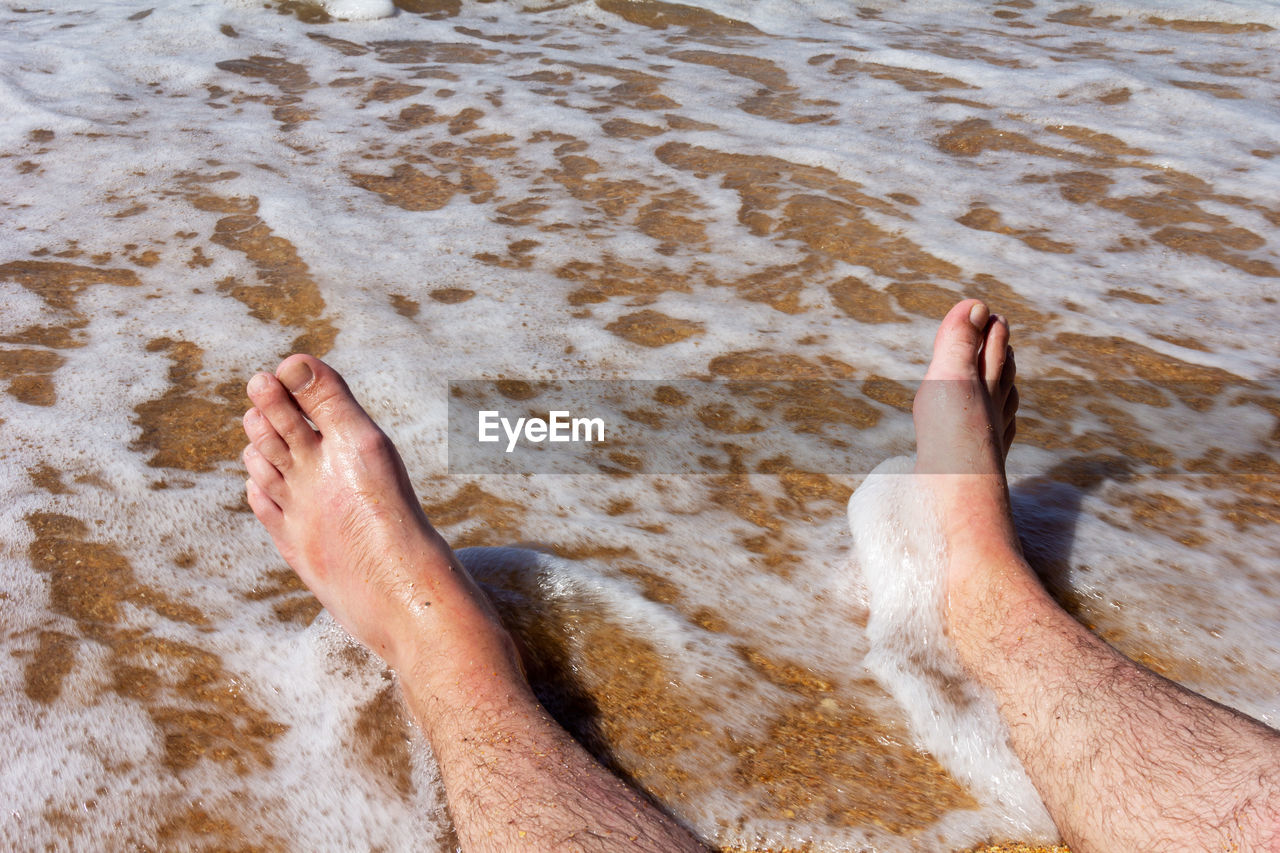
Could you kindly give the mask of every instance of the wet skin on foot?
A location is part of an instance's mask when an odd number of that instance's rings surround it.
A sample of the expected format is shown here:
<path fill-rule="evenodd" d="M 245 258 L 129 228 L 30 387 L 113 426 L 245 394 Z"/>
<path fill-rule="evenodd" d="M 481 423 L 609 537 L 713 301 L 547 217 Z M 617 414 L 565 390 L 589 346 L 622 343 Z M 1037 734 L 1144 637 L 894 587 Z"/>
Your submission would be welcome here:
<path fill-rule="evenodd" d="M 243 417 L 249 444 L 242 455 L 250 477 L 246 484 L 248 503 L 289 565 L 344 628 L 396 668 L 421 665 L 431 670 L 446 666 L 459 655 L 509 667 L 514 652 L 489 602 L 458 562 L 451 549 L 429 523 L 415 495 L 402 460 L 392 444 L 355 399 L 340 374 L 318 359 L 301 353 L 283 360 L 275 374 L 259 373 L 248 382 L 248 394 L 254 405 Z"/>
<path fill-rule="evenodd" d="M 947 621 L 958 647 L 963 644 L 959 625 L 977 610 L 985 581 L 993 571 L 1031 574 L 1022 558 L 1012 518 L 1004 462 L 1016 432 L 1017 390 L 1014 383 L 1016 373 L 1008 323 L 979 300 L 965 300 L 952 308 L 941 323 L 935 339 L 933 357 L 912 409 L 917 435 L 917 472 L 933 500 L 947 547 Z"/>

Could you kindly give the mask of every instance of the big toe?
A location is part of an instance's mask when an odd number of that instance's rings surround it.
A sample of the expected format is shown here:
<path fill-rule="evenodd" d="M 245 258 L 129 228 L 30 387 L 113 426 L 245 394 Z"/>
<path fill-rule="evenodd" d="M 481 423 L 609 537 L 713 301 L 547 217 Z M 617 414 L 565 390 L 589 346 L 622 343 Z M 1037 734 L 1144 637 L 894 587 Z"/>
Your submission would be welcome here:
<path fill-rule="evenodd" d="M 373 423 L 354 397 L 340 374 L 321 360 L 307 354 L 294 354 L 285 359 L 276 370 L 276 376 L 297 402 L 298 406 L 315 425 L 322 435 L 365 426 Z"/>
<path fill-rule="evenodd" d="M 988 323 L 980 357 L 982 377 L 987 386 L 989 394 L 995 399 L 1000 393 L 1003 376 L 1010 350 L 1008 344 L 1010 337 L 1010 330 L 1007 320 L 1002 316 L 995 314 Z"/>
<path fill-rule="evenodd" d="M 980 300 L 968 299 L 956 304 L 942 321 L 935 339 L 933 356 L 925 379 L 952 379 L 971 378 L 978 374 L 978 356 L 984 340 L 990 316 L 989 308 Z"/>

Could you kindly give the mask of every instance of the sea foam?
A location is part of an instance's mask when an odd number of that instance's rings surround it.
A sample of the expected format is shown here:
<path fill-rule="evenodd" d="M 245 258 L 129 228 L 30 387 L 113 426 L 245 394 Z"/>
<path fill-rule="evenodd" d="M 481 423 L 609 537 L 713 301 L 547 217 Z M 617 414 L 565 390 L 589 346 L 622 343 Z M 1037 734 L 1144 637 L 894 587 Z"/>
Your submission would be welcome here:
<path fill-rule="evenodd" d="M 401 12 L 385 19 L 312 24 L 255 1 L 101 0 L 89 6 L 26 4 L 0 9 L 0 196 L 4 203 L 0 328 L 6 359 L 43 358 L 52 406 L 0 394 L 0 597 L 5 613 L 0 724 L 15 746 L 0 774 L 0 848 L 162 848 L 160 829 L 192 803 L 232 825 L 299 849 L 450 849 L 436 770 L 419 737 L 412 741 L 413 796 L 401 798 L 355 733 L 355 720 L 387 684 L 375 660 L 355 667 L 325 619 L 304 626 L 306 594 L 281 582 L 284 565 L 242 501 L 244 471 L 233 445 L 202 471 L 163 467 L 140 439 L 145 403 L 228 403 L 201 428 L 234 427 L 252 371 L 272 368 L 301 333 L 290 306 L 247 305 L 235 295 L 310 279 L 338 333 L 327 355 L 395 442 L 443 535 L 461 545 L 546 541 L 576 559 L 541 571 L 543 603 L 583 602 L 659 652 L 673 680 L 717 701 L 710 741 L 675 770 L 724 783 L 678 802 L 702 836 L 734 849 L 958 849 L 1031 821 L 1006 799 L 1021 787 L 979 778 L 1004 736 L 959 716 L 923 683 L 912 699 L 908 646 L 891 646 L 900 622 L 872 620 L 884 649 L 870 656 L 926 746 L 991 805 L 988 812 L 954 810 L 913 838 L 828 819 L 843 801 L 829 778 L 782 802 L 745 783 L 722 732 L 755 749 L 826 697 L 897 725 L 904 716 L 878 688 L 862 696 L 863 601 L 839 596 L 835 576 L 850 550 L 844 497 L 866 467 L 793 480 L 733 465 L 717 445 L 698 476 L 444 476 L 447 379 L 692 378 L 733 355 L 853 378 L 918 379 L 947 292 L 981 289 L 1013 320 L 1022 376 L 1071 380 L 1024 385 L 1025 429 L 1008 464 L 1035 522 L 1053 522 L 1060 579 L 1105 638 L 1189 687 L 1275 724 L 1280 721 L 1278 558 L 1264 458 L 1240 475 L 1225 464 L 1254 451 L 1274 457 L 1273 413 L 1223 393 L 1216 411 L 1260 437 L 1242 441 L 1150 381 L 1161 363 L 1274 380 L 1277 307 L 1255 265 L 1276 260 L 1272 200 L 1280 196 L 1275 32 L 1156 25 L 1150 17 L 1280 25 L 1275 6 L 1262 2 L 1098 3 L 1083 22 L 1062 7 L 826 0 L 688 0 L 682 5 L 744 20 L 760 31 L 638 24 L 598 3 L 461 3 L 457 16 Z M 199 608 L 207 624 L 175 622 L 135 595 L 107 632 L 57 611 L 28 515 L 60 512 L 86 524 L 84 549 L 119 554 L 142 587 Z M 222 694 L 289 726 L 243 774 L 214 747 L 185 770 L 165 766 L 165 709 L 214 713 L 213 695 L 181 693 L 181 662 L 125 654 L 135 633 L 220 661 Z M 702 332 L 657 348 L 623 339 L 610 326 L 642 310 L 699 323 Z M 1209 475 L 1140 480 L 1107 460 L 1152 447 L 1208 465 Z M 19 282 L 29 262 L 133 271 L 138 285 Z M 852 447 L 910 447 L 909 420 L 868 396 L 881 422 L 844 433 Z M 914 526 L 874 500 L 855 530 L 921 546 Z M 440 209 L 418 209 L 392 180 L 415 172 L 458 189 Z M 120 694 L 113 673 L 124 664 L 153 670 L 163 687 L 150 702 Z M 842 229 L 791 217 L 818 197 L 857 205 Z M 41 636 L 74 636 L 57 699 L 31 698 L 59 671 Z M 220 224 L 252 199 L 261 240 L 234 242 Z M 1212 256 L 1160 229 L 1229 226 Z M 1117 342 L 1138 346 L 1120 391 L 1160 406 L 1101 393 L 1127 352 Z M 853 251 L 882 231 L 918 255 Z M 662 158 L 680 145 L 706 154 L 706 172 Z M 940 141 L 975 124 L 991 126 L 969 149 Z M 937 276 L 896 264 L 926 254 Z M 822 750 L 794 749 L 775 774 Z M 896 780 L 882 773 L 861 785 L 881 793 Z M 936 611 L 928 651 L 943 657 Z M 866 494 L 911 495 L 868 482 Z M 391 8 L 355 2 L 349 15 Z M 174 340 L 201 358 L 176 359 Z"/>
<path fill-rule="evenodd" d="M 341 20 L 355 21 L 372 20 L 389 17 L 395 14 L 395 7 L 391 0 L 325 0 L 323 6 L 330 15 Z"/>
<path fill-rule="evenodd" d="M 1056 838 L 1057 832 L 1036 791 L 1008 743 L 1008 732 L 990 692 L 966 676 L 945 630 L 945 545 L 930 498 L 913 475 L 914 458 L 896 457 L 879 464 L 850 499 L 848 513 L 854 544 L 851 563 L 865 585 L 869 609 L 867 634 L 870 646 L 863 664 L 901 705 L 915 738 L 1005 822 L 1007 830 L 1020 838 L 1048 841 Z"/>

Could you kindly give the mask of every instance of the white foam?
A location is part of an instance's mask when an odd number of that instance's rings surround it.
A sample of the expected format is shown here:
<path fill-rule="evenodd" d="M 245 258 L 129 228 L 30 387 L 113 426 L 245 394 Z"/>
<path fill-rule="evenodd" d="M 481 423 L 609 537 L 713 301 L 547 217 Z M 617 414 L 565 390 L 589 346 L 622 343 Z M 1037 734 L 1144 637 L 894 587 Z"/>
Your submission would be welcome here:
<path fill-rule="evenodd" d="M 155 846 L 155 817 L 136 803 L 167 802 L 180 787 L 217 803 L 235 795 L 271 805 L 270 829 L 304 846 L 413 848 L 445 826 L 433 767 L 416 743 L 417 798 L 403 804 L 344 762 L 351 714 L 382 685 L 380 670 L 337 667 L 333 636 L 276 619 L 272 600 L 246 597 L 283 566 L 261 527 L 240 509 L 243 470 L 230 458 L 201 473 L 156 469 L 131 445 L 141 434 L 133 407 L 165 392 L 172 361 L 147 343 L 166 336 L 202 347 L 201 391 L 273 365 L 300 329 L 257 320 L 218 283 L 263 284 L 249 258 L 209 239 L 223 213 L 193 208 L 178 175 L 239 173 L 205 187 L 220 196 L 256 196 L 264 225 L 295 246 L 341 332 L 329 356 L 400 445 L 415 478 L 444 473 L 446 379 L 484 377 L 685 377 L 705 375 L 712 356 L 759 347 L 850 364 L 857 376 L 920 377 L 936 320 L 899 311 L 904 323 L 858 323 L 836 308 L 827 285 L 853 274 L 880 291 L 903 279 L 846 259 L 806 272 L 796 315 L 739 298 L 727 282 L 805 258 L 796 239 L 751 234 L 737 219 L 740 195 L 720 177 L 666 168 L 653 155 L 670 141 L 830 168 L 875 198 L 912 194 L 902 218 L 864 208 L 866 219 L 961 267 L 956 290 L 985 273 L 1007 284 L 1051 324 L 1019 358 L 1023 376 L 1097 377 L 1051 345 L 1056 332 L 1124 337 L 1171 357 L 1260 379 L 1276 377 L 1272 280 L 1161 245 L 1124 213 L 1067 201 L 1047 176 L 1094 166 L 1019 151 L 989 150 L 963 158 L 938 149 L 937 136 L 971 117 L 1082 157 L 1090 149 L 1050 131 L 1065 124 L 1089 128 L 1149 151 L 1130 160 L 1203 178 L 1219 196 L 1280 197 L 1280 172 L 1263 156 L 1280 136 L 1280 91 L 1264 60 L 1275 34 L 1197 34 L 1149 25 L 1148 16 L 1280 24 L 1270 3 L 1095 3 L 1093 14 L 1122 16 L 1105 31 L 1049 22 L 1059 5 L 1021 10 L 1031 29 L 1004 28 L 985 6 L 956 2 L 881 3 L 875 18 L 841 0 L 686 0 L 765 30 L 701 44 L 699 33 L 634 25 L 596 5 L 464 3 L 460 16 L 435 20 L 416 14 L 315 26 L 250 1 L 99 0 L 90 9 L 0 10 L 0 198 L 5 206 L 0 262 L 31 259 L 133 269 L 142 286 L 91 285 L 79 294 L 84 347 L 61 349 L 54 407 L 29 406 L 0 393 L 0 592 L 6 593 L 2 677 L 17 685 L 41 629 L 77 630 L 49 607 L 49 577 L 33 570 L 27 513 L 66 512 L 129 559 L 138 580 L 206 611 L 209 628 L 178 624 L 145 607 L 126 606 L 127 626 L 215 651 L 258 705 L 292 726 L 273 751 L 276 764 L 241 777 L 210 760 L 178 778 L 159 762 L 159 735 L 139 705 L 111 694 L 107 655 L 91 641 L 80 643 L 60 701 L 44 708 L 14 689 L 0 703 L 0 721 L 21 758 L 0 774 L 0 797 L 24 815 L 0 831 L 0 847 L 61 844 L 40 815 L 43 798 L 83 819 L 82 847 Z M 838 575 L 850 545 L 844 521 L 820 500 L 769 531 L 710 501 L 700 478 L 466 477 L 518 511 L 521 533 L 555 543 L 598 542 L 624 549 L 679 590 L 684 611 L 651 602 L 607 560 L 545 569 L 557 582 L 546 594 L 582 594 L 656 642 L 688 684 L 749 682 L 733 633 L 710 635 L 681 615 L 702 608 L 752 628 L 765 652 L 822 673 L 854 676 L 871 640 L 853 626 L 862 605 L 838 606 Z M 1065 582 L 1132 646 L 1196 663 L 1185 683 L 1273 723 L 1280 719 L 1274 524 L 1241 520 L 1231 486 L 1187 478 L 1158 486 L 1194 511 L 1206 543 L 1191 549 L 1137 516 L 1123 501 L 1154 484 L 1104 481 L 1089 490 L 1046 490 L 1035 481 L 1077 451 L 1018 445 L 1009 463 L 1022 522 L 1065 562 Z M 464 191 L 439 211 L 406 211 L 351 183 L 351 173 L 387 174 L 402 161 L 459 182 L 449 149 L 486 134 L 507 134 L 517 155 L 473 158 L 498 180 L 500 199 L 472 202 Z M 920 739 L 980 790 L 997 735 L 943 705 L 903 666 L 892 623 L 876 618 L 881 673 L 906 672 Z M 1201 413 L 1177 404 L 1132 413 L 1151 441 L 1190 455 L 1219 441 L 1230 454 L 1265 445 L 1272 416 L 1257 407 Z M 538 129 L 572 134 L 608 178 L 644 180 L 654 191 L 614 219 L 549 179 L 559 141 L 529 142 Z M 693 273 L 691 290 L 569 306 L 561 266 L 577 260 Z M 709 838 L 728 825 L 786 845 L 890 847 L 912 843 L 815 825 L 752 824 L 727 790 L 688 807 Z M 694 47 L 767 59 L 787 74 L 796 112 L 831 117 L 798 125 L 742 111 L 757 82 L 672 56 Z M 654 193 L 689 193 L 710 236 L 706 247 L 663 256 L 635 219 Z M 622 341 L 603 326 L 643 307 L 704 323 L 704 334 L 658 349 Z M 947 816 L 929 831 L 969 842 L 1027 820 L 1000 784 L 989 811 Z M 72 319 L 12 282 L 0 282 L 0 336 Z M 790 697 L 772 684 L 751 684 L 749 702 L 724 687 L 725 729 L 754 734 Z M 977 200 L 993 205 L 1009 224 L 1073 243 L 1074 254 L 1039 253 L 1008 234 L 972 230 L 956 222 Z M 285 94 L 269 76 L 244 76 L 217 64 L 256 56 L 304 68 L 293 128 L 275 116 Z M 982 88 L 921 92 L 861 71 L 835 71 L 839 58 L 947 75 Z M 476 133 L 451 134 L 446 121 L 400 132 L 387 129 L 406 106 L 482 110 Z M 1206 199 L 1200 206 L 1265 239 L 1248 257 L 1276 261 L 1272 226 L 1262 210 Z M 677 106 L 650 111 L 625 102 L 624 80 L 582 66 L 652 74 Z M 601 122 L 620 117 L 663 128 L 668 112 L 718 125 L 635 140 L 607 136 Z M 1150 167 L 1103 167 L 1115 198 L 1156 194 Z M 1107 432 L 1099 414 L 1081 411 L 1072 422 L 1047 425 L 1066 446 Z M 500 268 L 472 256 L 536 238 L 530 268 Z M 904 446 L 911 439 L 888 420 L 849 439 L 856 449 Z M 532 197 L 551 205 L 531 227 L 503 225 L 497 207 Z M 793 549 L 775 572 L 743 549 L 742 539 L 762 536 Z M 425 44 L 421 62 L 384 63 L 374 45 L 394 39 Z M 743 482 L 768 510 L 792 501 L 773 478 L 752 475 Z M 497 53 L 489 63 L 446 61 L 431 51 L 458 43 Z M 43 462 L 62 471 L 66 494 L 50 495 L 27 472 Z M 390 102 L 366 97 L 378 80 L 425 87 Z M 427 504 L 450 499 L 462 483 L 423 479 Z M 903 532 L 881 506 L 858 517 L 887 525 L 882 549 Z M 1231 85 L 1241 99 L 1178 87 L 1175 80 Z M 429 295 L 443 286 L 475 291 L 470 301 L 445 305 Z M 392 293 L 420 303 L 414 318 L 394 312 Z M 97 812 L 81 807 L 90 786 L 107 788 Z M 1159 301 L 1137 304 L 1108 295 L 1119 287 Z M 477 534 L 479 517 L 451 525 L 448 535 Z M 1182 334 L 1200 338 L 1212 353 L 1169 343 Z M 350 4 L 352 14 L 390 11 L 386 2 Z M 148 247 L 161 255 L 152 267 L 129 259 Z M 1131 94 L 1122 106 L 1097 100 L 1123 87 Z M 912 496 L 869 484 L 908 509 Z M 935 100 L 950 95 L 992 105 L 990 109 Z M 190 570 L 174 566 L 180 552 L 198 557 Z M 603 507 L 626 502 L 633 510 L 614 518 Z M 356 44 L 344 53 L 313 34 Z"/>
<path fill-rule="evenodd" d="M 879 465 L 850 498 L 848 513 L 854 544 L 850 567 L 866 587 L 869 613 L 867 635 L 870 647 L 863 664 L 899 703 L 918 742 L 928 750 L 992 811 L 986 816 L 1003 824 L 992 828 L 1029 841 L 1050 842 L 1057 839 L 1056 829 L 1008 741 L 1008 729 L 1000 717 L 993 696 L 965 674 L 945 632 L 945 545 L 928 495 L 912 475 L 915 459 L 898 456 Z"/>
<path fill-rule="evenodd" d="M 393 16 L 396 12 L 394 4 L 389 0 L 324 0 L 323 5 L 326 11 L 332 16 L 341 20 L 358 21 L 373 20 Z"/>

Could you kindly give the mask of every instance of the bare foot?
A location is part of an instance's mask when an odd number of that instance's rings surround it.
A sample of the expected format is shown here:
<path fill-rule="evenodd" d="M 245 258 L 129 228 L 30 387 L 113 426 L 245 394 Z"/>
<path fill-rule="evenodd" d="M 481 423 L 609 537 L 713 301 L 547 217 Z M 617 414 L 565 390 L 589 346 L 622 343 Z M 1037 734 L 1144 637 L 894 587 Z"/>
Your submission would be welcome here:
<path fill-rule="evenodd" d="M 1073 619 L 1048 596 L 1021 554 L 1014 531 L 1004 472 L 1004 456 L 1012 435 L 1016 405 L 1007 325 L 974 299 L 956 305 L 942 322 L 926 379 L 914 402 L 919 480 L 930 490 L 946 542 L 947 632 L 967 673 L 992 692 L 1012 745 L 1067 844 L 1076 851 L 1153 850 L 1280 850 L 1280 790 L 1273 780 L 1280 761 L 1280 735 L 1257 721 L 1193 693 L 1129 661 Z"/>
<path fill-rule="evenodd" d="M 942 322 L 935 340 L 933 357 L 912 409 L 918 442 L 916 473 L 924 475 L 934 497 L 948 551 L 948 627 L 964 660 L 964 623 L 979 609 L 968 606 L 980 600 L 991 572 L 1018 573 L 1033 578 L 1022 557 L 1011 514 L 1004 462 L 1016 431 L 1017 391 L 1014 384 L 1016 370 L 1009 342 L 1009 326 L 1003 317 L 993 316 L 980 300 L 966 300 L 953 307 Z"/>
<path fill-rule="evenodd" d="M 413 666 L 457 680 L 459 666 L 470 665 L 509 676 L 518 671 L 514 648 L 489 602 L 462 567 L 445 541 L 430 525 L 415 496 L 403 463 L 392 444 L 356 401 L 342 379 L 331 367 L 308 355 L 292 355 L 281 363 L 274 375 L 259 373 L 247 385 L 254 407 L 244 415 L 244 429 L 250 441 L 242 457 L 251 477 L 246 484 L 248 502 L 286 561 L 346 630 L 397 669 Z"/>

